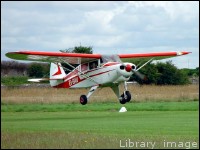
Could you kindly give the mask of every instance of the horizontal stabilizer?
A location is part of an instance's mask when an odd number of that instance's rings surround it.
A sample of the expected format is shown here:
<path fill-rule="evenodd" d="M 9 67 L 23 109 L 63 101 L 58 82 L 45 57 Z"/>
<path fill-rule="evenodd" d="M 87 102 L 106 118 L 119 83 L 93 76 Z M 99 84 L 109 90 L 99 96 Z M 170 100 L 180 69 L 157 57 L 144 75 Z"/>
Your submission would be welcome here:
<path fill-rule="evenodd" d="M 63 78 L 52 78 L 54 79 L 46 78 L 39 78 L 35 79 L 28 79 L 29 82 L 39 82 L 53 80 L 63 80 Z"/>
<path fill-rule="evenodd" d="M 28 79 L 29 82 L 35 82 L 48 81 L 50 79 L 48 78 L 39 78 L 37 79 Z"/>

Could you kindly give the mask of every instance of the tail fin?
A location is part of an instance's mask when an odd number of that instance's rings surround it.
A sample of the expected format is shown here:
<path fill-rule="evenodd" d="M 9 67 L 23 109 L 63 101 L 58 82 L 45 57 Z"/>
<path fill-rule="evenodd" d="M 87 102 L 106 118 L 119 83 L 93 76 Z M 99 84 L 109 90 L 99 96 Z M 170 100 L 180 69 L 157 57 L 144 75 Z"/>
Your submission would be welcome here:
<path fill-rule="evenodd" d="M 33 82 L 39 82 L 48 81 L 48 80 L 50 81 L 50 85 L 53 86 L 55 86 L 61 83 L 63 83 L 64 79 L 65 75 L 66 76 L 65 72 L 62 67 L 60 63 L 56 64 L 55 63 L 51 63 L 50 68 L 50 78 L 42 78 L 32 79 L 28 79 L 28 81 Z"/>
<path fill-rule="evenodd" d="M 51 63 L 50 68 L 50 84 L 51 86 L 55 86 L 63 82 L 63 78 L 66 76 L 65 72 L 60 63 L 56 64 L 55 63 Z"/>

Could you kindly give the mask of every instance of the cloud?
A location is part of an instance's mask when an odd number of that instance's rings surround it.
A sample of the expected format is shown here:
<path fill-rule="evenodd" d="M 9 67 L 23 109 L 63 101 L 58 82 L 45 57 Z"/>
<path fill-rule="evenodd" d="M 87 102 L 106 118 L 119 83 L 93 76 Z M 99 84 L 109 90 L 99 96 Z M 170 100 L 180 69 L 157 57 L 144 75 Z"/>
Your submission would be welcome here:
<path fill-rule="evenodd" d="M 2 15 L 1 16 L 1 25 L 2 49 L 4 54 L 8 51 L 13 51 L 21 49 L 27 49 L 47 51 L 56 51 L 60 49 L 64 49 L 76 46 L 80 44 L 88 46 L 93 46 L 95 53 L 125 53 L 157 51 L 169 51 L 185 49 L 194 52 L 187 57 L 197 61 L 192 64 L 192 66 L 197 67 L 199 49 L 199 3 L 195 2 L 161 1 L 162 2 L 144 1 L 119 2 L 115 1 L 93 2 L 72 2 L 65 1 L 61 2 L 53 1 L 46 2 L 42 1 L 38 2 L 13 2 L 7 1 L 9 2 L 1 2 Z M 1 55 L 4 60 L 6 58 Z"/>

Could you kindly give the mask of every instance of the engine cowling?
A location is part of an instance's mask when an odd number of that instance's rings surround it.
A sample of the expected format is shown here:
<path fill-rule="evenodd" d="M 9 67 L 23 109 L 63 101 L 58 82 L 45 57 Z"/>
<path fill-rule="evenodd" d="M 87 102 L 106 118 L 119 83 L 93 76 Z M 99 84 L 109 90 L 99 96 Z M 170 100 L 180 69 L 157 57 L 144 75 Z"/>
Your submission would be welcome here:
<path fill-rule="evenodd" d="M 127 78 L 131 76 L 133 74 L 132 70 L 136 69 L 136 65 L 131 63 L 122 63 L 124 64 L 119 64 L 119 66 L 117 70 L 119 74 Z"/>

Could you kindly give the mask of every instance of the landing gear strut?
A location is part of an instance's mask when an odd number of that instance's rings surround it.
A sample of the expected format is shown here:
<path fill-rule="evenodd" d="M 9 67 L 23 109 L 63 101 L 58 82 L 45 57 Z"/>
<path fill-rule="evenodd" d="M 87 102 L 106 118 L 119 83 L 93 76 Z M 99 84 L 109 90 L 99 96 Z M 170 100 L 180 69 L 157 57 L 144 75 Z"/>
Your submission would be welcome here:
<path fill-rule="evenodd" d="M 124 91 L 122 95 L 120 97 L 119 92 L 119 84 L 113 84 L 111 87 L 115 94 L 118 98 L 120 103 L 122 104 L 126 104 L 125 103 L 130 101 L 131 99 L 131 95 L 129 91 L 127 89 L 127 84 L 128 83 L 124 82 Z"/>
<path fill-rule="evenodd" d="M 88 100 L 88 99 L 98 87 L 98 85 L 94 86 L 93 86 L 88 93 L 86 97 L 86 95 L 81 95 L 80 98 L 80 103 L 83 105 L 87 104 Z"/>

